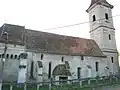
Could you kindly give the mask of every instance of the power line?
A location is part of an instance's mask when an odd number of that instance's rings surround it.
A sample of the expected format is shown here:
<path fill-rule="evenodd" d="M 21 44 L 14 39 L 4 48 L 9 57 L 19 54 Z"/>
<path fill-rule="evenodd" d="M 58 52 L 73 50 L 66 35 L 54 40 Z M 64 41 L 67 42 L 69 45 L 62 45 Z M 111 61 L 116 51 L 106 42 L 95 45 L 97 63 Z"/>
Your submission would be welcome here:
<path fill-rule="evenodd" d="M 87 22 L 78 23 L 74 24 L 68 25 L 57 27 L 53 28 L 43 29 L 44 30 L 50 30 L 62 28 L 70 27 L 79 25 L 84 24 L 90 23 L 95 21 L 89 21 Z M 120 16 L 120 14 L 110 17 L 107 18 L 112 18 Z M 100 19 L 96 20 L 96 21 L 105 20 L 107 19 L 105 18 Z"/>

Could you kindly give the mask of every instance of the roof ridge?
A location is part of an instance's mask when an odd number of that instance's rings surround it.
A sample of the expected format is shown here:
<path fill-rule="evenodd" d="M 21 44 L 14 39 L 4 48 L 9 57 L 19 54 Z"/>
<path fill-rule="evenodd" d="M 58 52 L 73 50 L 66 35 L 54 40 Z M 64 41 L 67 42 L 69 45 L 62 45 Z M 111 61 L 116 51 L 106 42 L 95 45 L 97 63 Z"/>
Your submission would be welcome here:
<path fill-rule="evenodd" d="M 29 30 L 30 31 L 34 32 L 32 33 L 37 32 L 47 34 L 49 34 L 59 36 L 68 37 L 75 38 L 88 40 L 93 40 L 89 38 L 87 38 L 79 37 L 66 35 L 54 33 L 52 32 L 47 32 L 35 30 L 30 29 L 26 29 L 28 34 Z"/>

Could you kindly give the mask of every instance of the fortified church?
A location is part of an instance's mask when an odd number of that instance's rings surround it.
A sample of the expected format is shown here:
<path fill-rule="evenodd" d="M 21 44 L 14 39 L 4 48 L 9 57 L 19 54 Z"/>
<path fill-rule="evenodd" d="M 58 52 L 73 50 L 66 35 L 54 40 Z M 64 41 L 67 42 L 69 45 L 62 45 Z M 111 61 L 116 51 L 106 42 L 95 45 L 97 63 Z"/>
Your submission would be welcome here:
<path fill-rule="evenodd" d="M 40 82 L 47 81 L 51 78 L 53 80 L 70 80 L 74 79 L 87 78 L 101 76 L 108 76 L 112 74 L 117 74 L 118 72 L 118 52 L 116 47 L 115 30 L 113 23 L 112 13 L 113 5 L 109 4 L 106 0 L 91 0 L 91 3 L 89 7 L 86 11 L 89 15 L 90 27 L 90 33 L 91 39 L 87 39 L 83 38 L 67 36 L 50 33 L 38 31 L 27 29 L 23 26 L 14 25 L 8 24 L 4 24 L 0 29 L 0 71 L 2 74 L 2 69 L 1 69 L 4 62 L 3 73 L 3 77 L 5 82 L 11 82 L 9 81 L 18 82 Z M 7 38 L 5 39 L 6 34 Z"/>

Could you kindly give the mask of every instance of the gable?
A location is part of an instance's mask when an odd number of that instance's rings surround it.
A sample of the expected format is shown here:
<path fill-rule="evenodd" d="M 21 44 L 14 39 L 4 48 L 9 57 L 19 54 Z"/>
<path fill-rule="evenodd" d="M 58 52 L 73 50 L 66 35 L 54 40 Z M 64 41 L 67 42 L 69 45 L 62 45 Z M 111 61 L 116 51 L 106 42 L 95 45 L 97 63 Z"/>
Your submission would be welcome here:
<path fill-rule="evenodd" d="M 24 32 L 24 27 L 16 25 L 4 24 L 0 29 L 0 42 L 4 42 L 4 41 L 1 35 L 3 31 L 4 32 L 7 32 L 8 34 L 8 43 L 22 45 L 24 45 L 24 34 L 25 30 Z"/>

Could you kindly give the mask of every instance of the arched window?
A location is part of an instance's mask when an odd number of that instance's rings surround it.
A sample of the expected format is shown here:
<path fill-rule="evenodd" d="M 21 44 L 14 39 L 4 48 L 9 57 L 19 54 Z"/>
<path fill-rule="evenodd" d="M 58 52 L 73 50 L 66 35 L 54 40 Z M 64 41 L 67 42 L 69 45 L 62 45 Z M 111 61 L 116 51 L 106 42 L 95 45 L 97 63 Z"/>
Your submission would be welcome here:
<path fill-rule="evenodd" d="M 78 67 L 77 70 L 77 76 L 79 80 L 81 75 L 81 73 L 80 75 L 81 71 L 81 67 Z"/>
<path fill-rule="evenodd" d="M 13 59 L 13 55 L 12 53 L 10 58 Z"/>
<path fill-rule="evenodd" d="M 95 62 L 96 72 L 98 72 L 99 68 L 99 62 Z"/>
<path fill-rule="evenodd" d="M 30 74 L 30 78 L 33 79 L 34 79 L 34 63 L 35 62 L 31 61 Z"/>
<path fill-rule="evenodd" d="M 112 56 L 111 59 L 112 63 L 114 63 L 114 58 Z"/>
<path fill-rule="evenodd" d="M 51 77 L 51 70 L 52 62 L 49 62 L 49 66 L 48 75 L 49 80 Z"/>
<path fill-rule="evenodd" d="M 42 53 L 41 56 L 41 60 L 43 60 L 44 55 Z"/>
<path fill-rule="evenodd" d="M 61 61 L 64 62 L 64 57 L 63 58 L 62 56 Z"/>
<path fill-rule="evenodd" d="M 109 40 L 111 40 L 111 35 L 109 33 Z"/>
<path fill-rule="evenodd" d="M 7 60 L 9 58 L 9 54 L 7 54 L 6 56 Z"/>
<path fill-rule="evenodd" d="M 17 59 L 17 55 L 15 55 L 14 59 Z"/>
<path fill-rule="evenodd" d="M 107 13 L 105 13 L 105 19 L 107 19 L 108 21 L 109 18 Z"/>
<path fill-rule="evenodd" d="M 93 22 L 96 21 L 96 18 L 94 14 L 93 17 Z"/>

